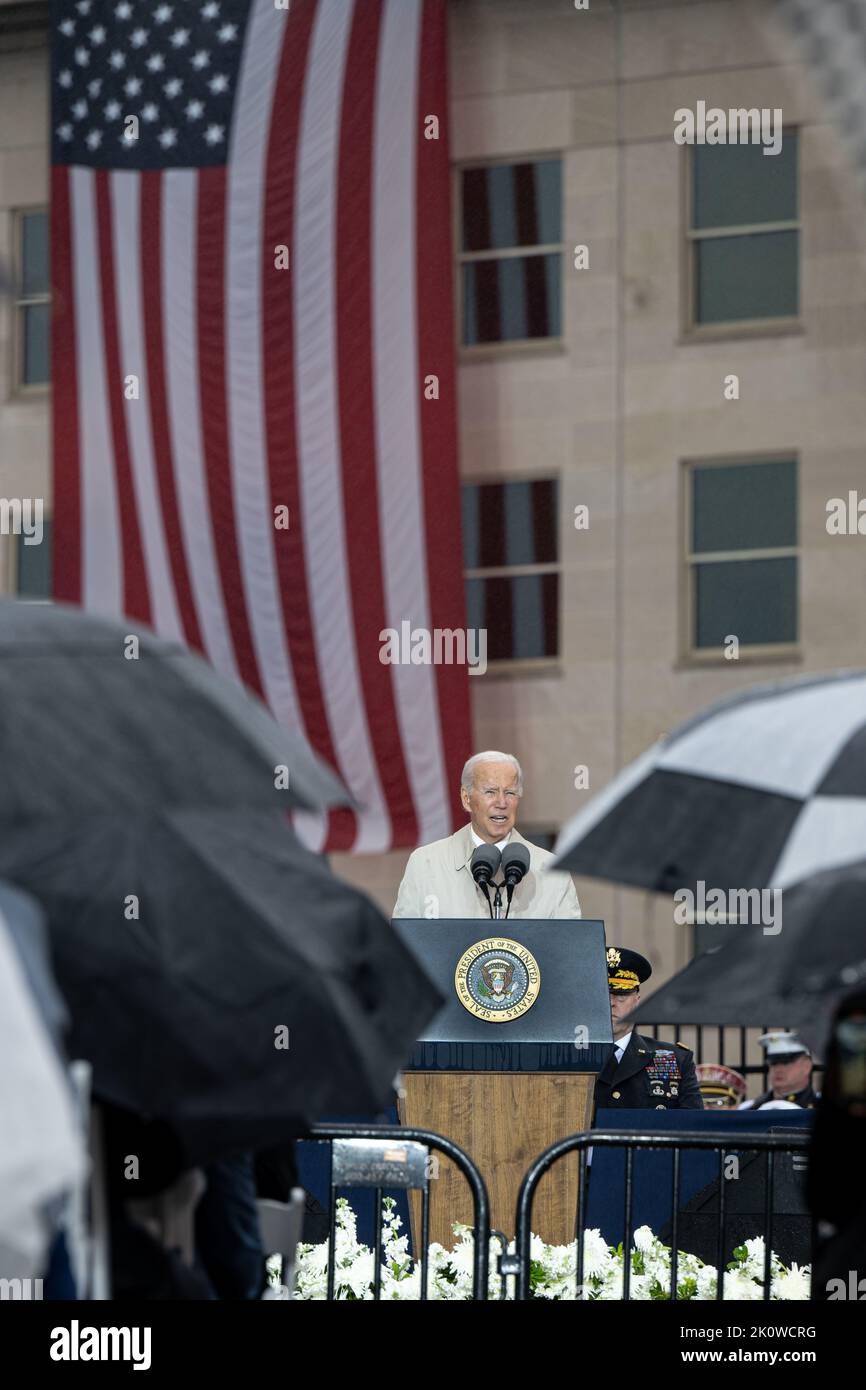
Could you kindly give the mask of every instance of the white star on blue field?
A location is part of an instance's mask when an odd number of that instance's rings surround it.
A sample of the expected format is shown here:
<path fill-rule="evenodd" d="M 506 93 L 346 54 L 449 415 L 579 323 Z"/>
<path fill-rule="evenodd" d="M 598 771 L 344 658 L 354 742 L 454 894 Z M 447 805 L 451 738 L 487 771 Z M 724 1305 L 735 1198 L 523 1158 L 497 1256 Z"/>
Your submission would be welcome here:
<path fill-rule="evenodd" d="M 151 0 L 58 0 L 53 55 L 53 139 L 55 163 L 131 169 L 198 167 L 225 164 L 232 108 L 250 0 L 182 0 L 154 5 Z M 137 131 L 128 121 L 129 116 L 137 117 Z"/>

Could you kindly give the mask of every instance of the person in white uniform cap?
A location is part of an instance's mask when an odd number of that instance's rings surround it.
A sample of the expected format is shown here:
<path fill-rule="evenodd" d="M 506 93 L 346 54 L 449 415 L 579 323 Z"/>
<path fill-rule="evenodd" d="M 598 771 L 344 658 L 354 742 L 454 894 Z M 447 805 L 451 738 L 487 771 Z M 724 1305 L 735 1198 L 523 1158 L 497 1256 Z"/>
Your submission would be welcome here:
<path fill-rule="evenodd" d="M 740 1109 L 814 1108 L 818 1095 L 812 1087 L 813 1056 L 797 1034 L 789 1030 L 770 1030 L 758 1038 L 767 1058 L 770 1088 L 755 1100 L 748 1100 L 739 1105 Z"/>

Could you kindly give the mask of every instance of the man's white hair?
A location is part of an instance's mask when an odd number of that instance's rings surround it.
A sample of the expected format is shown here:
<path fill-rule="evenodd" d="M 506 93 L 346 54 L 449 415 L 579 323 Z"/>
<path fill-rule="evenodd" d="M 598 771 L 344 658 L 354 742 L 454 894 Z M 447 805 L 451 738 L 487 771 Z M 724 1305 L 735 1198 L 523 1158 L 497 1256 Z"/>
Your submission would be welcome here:
<path fill-rule="evenodd" d="M 507 763 L 512 765 L 516 770 L 518 781 L 518 794 L 523 795 L 523 778 L 521 766 L 516 758 L 511 754 L 494 750 L 487 750 L 471 756 L 464 765 L 461 776 L 461 787 L 468 792 L 473 788 L 475 770 L 478 765 L 484 763 Z"/>

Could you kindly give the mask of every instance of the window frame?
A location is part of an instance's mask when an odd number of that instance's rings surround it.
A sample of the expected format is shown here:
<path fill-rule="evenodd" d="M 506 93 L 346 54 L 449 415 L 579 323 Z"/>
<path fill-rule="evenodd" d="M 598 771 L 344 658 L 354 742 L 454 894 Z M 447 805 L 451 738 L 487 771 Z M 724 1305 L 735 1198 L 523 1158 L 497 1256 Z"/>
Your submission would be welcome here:
<path fill-rule="evenodd" d="M 688 344 L 722 339 L 796 335 L 805 332 L 802 314 L 803 248 L 801 126 L 782 124 L 783 142 L 786 134 L 797 134 L 796 176 L 797 180 L 797 218 L 772 222 L 747 223 L 729 227 L 696 229 L 692 225 L 694 186 L 694 144 L 682 146 L 681 205 L 682 223 L 685 248 L 682 260 L 680 342 Z M 696 244 L 701 240 L 716 239 L 728 235 L 756 235 L 782 231 L 797 231 L 797 271 L 798 311 L 796 315 L 741 319 L 703 324 L 696 319 Z"/>
<path fill-rule="evenodd" d="M 565 152 L 558 148 L 556 150 L 467 159 L 455 162 L 452 167 L 452 231 L 454 255 L 455 348 L 459 361 L 467 361 L 520 355 L 555 354 L 565 352 L 565 324 L 566 302 L 564 271 L 566 244 L 564 237 L 559 243 L 543 243 L 517 248 L 503 248 L 478 252 L 463 252 L 462 247 L 462 175 L 467 170 L 558 160 L 561 168 L 561 232 L 564 232 L 564 215 L 565 201 L 564 178 L 566 166 Z M 466 344 L 462 339 L 464 300 L 462 267 L 466 263 L 557 253 L 563 257 L 563 274 L 560 285 L 560 335 L 543 338 L 508 339 L 503 341 Z"/>
<path fill-rule="evenodd" d="M 679 666 L 686 667 L 722 665 L 736 667 L 745 663 L 789 662 L 802 660 L 802 638 L 800 589 L 802 549 L 800 523 L 800 456 L 798 450 L 792 448 L 733 455 L 683 458 L 680 462 L 680 605 Z M 793 642 L 740 645 L 737 660 L 726 658 L 723 646 L 703 648 L 695 646 L 696 588 L 695 579 L 698 564 L 793 557 L 797 563 L 797 583 L 795 595 L 797 626 L 797 639 Z M 794 467 L 797 533 L 795 545 L 741 550 L 693 552 L 693 498 L 692 479 L 695 468 L 748 466 L 768 463 L 792 463 Z"/>
<path fill-rule="evenodd" d="M 555 573 L 559 575 L 556 631 L 557 655 L 551 656 L 489 659 L 484 677 L 560 674 L 562 667 L 563 633 L 563 580 L 564 570 L 560 529 L 558 524 L 555 532 L 558 560 L 528 564 L 470 567 L 461 567 L 464 590 L 468 579 L 507 578 L 536 574 Z M 560 469 L 540 474 L 525 471 L 496 476 L 468 474 L 460 477 L 460 487 L 504 485 L 511 483 L 540 482 L 555 482 L 558 499 L 562 497 L 562 478 Z M 561 525 L 561 517 L 557 507 L 557 521 Z"/>
<path fill-rule="evenodd" d="M 12 223 L 12 262 L 13 284 L 12 306 L 13 318 L 10 359 L 11 371 L 11 395 L 18 397 L 45 396 L 50 390 L 51 384 L 49 351 L 48 376 L 44 382 L 26 382 L 23 378 L 25 357 L 24 344 L 26 308 L 42 304 L 51 305 L 50 274 L 50 242 L 48 267 L 49 289 L 42 295 L 26 295 L 23 291 L 24 229 L 24 218 L 35 213 L 45 213 L 50 238 L 50 210 L 48 205 L 42 203 L 14 208 L 11 213 Z"/>

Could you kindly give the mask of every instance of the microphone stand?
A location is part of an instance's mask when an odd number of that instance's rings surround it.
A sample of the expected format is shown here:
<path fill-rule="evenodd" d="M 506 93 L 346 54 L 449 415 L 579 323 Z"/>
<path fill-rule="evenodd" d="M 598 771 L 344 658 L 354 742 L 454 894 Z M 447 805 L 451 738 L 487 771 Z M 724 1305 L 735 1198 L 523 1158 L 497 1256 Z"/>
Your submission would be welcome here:
<path fill-rule="evenodd" d="M 495 890 L 492 913 L 491 915 L 497 920 L 502 919 L 502 904 L 501 885 L 494 884 Z M 509 898 L 509 907 L 510 905 L 510 896 Z"/>
<path fill-rule="evenodd" d="M 491 903 L 488 884 L 484 879 L 476 879 L 477 886 L 483 891 L 487 903 L 490 916 L 492 919 L 494 916 L 494 909 Z"/>

